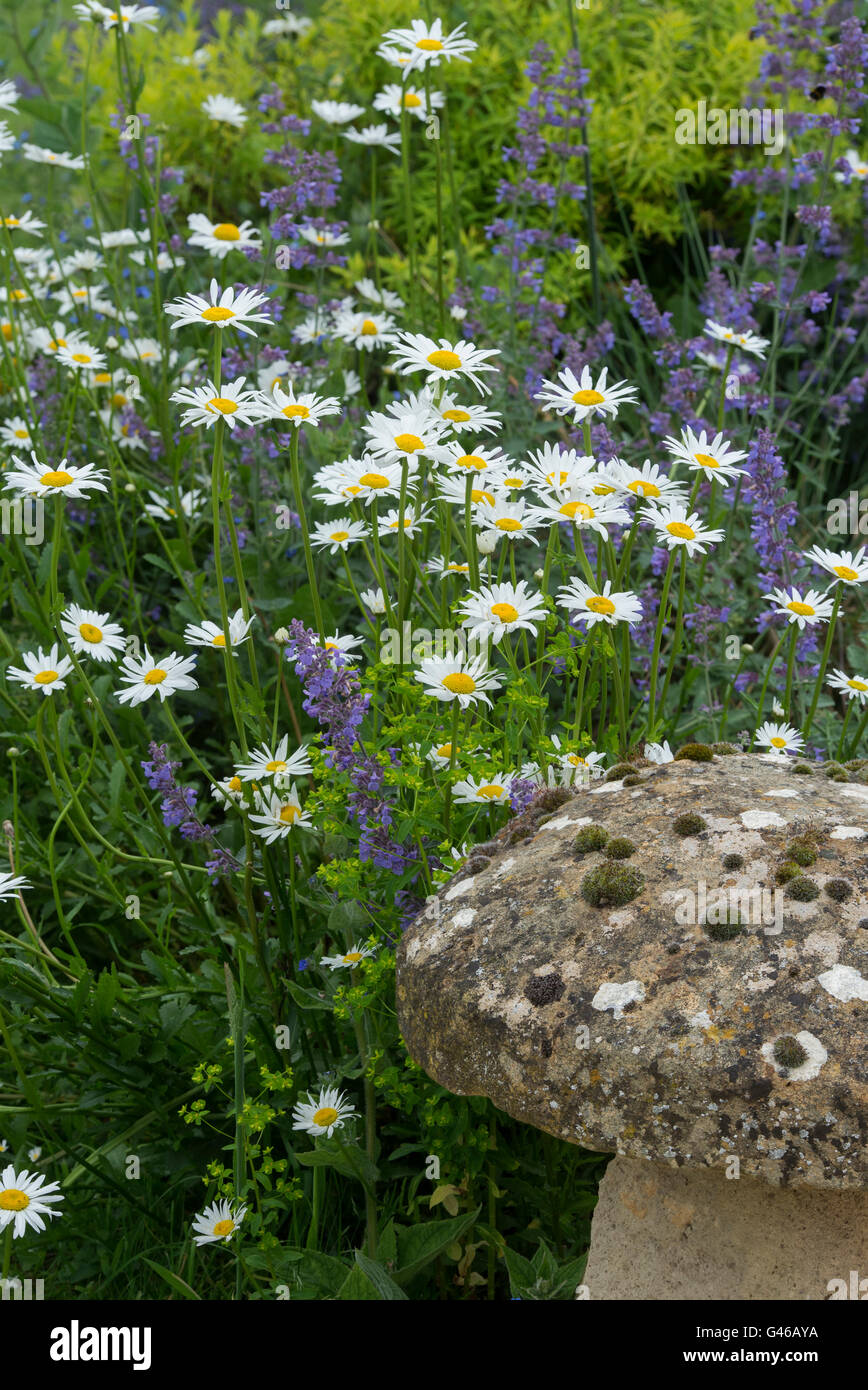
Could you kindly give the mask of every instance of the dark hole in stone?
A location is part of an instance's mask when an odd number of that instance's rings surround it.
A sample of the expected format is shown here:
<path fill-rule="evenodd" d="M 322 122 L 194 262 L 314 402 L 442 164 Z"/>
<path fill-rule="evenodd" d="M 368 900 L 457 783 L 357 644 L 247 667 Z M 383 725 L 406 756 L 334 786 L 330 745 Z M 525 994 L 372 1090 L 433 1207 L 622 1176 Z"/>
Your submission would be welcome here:
<path fill-rule="evenodd" d="M 565 992 L 565 983 L 557 972 L 541 976 L 535 976 L 530 979 L 524 989 L 525 997 L 533 1004 L 539 1006 L 559 1000 Z"/>

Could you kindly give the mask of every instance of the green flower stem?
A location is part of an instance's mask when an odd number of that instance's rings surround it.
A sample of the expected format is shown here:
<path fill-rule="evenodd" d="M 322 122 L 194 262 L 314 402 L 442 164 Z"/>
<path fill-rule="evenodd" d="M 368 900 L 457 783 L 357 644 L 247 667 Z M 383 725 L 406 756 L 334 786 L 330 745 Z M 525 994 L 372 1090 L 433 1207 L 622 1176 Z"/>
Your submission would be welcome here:
<path fill-rule="evenodd" d="M 372 1079 L 368 1074 L 369 1051 L 362 1019 L 353 1014 L 353 1022 L 363 1075 L 363 1086 L 365 1110 L 365 1151 L 370 1162 L 374 1165 L 376 1157 L 376 1098 Z M 369 1258 L 375 1259 L 377 1248 L 377 1212 L 375 1191 L 365 1182 L 366 1233 Z M 354 967 L 351 971 L 351 984 L 358 985 L 358 971 Z"/>
<path fill-rule="evenodd" d="M 855 737 L 848 751 L 848 758 L 852 758 L 856 755 L 863 736 L 868 725 L 868 707 L 860 720 Z"/>
<path fill-rule="evenodd" d="M 674 549 L 670 554 L 663 585 L 651 661 L 648 703 L 648 718 L 646 726 L 646 735 L 651 735 L 654 729 L 656 710 L 656 691 L 662 634 L 668 608 L 669 594 L 675 558 Z"/>
<path fill-rule="evenodd" d="M 451 747 L 448 780 L 444 795 L 444 827 L 446 839 L 450 835 L 451 818 L 452 791 L 458 744 L 458 739 L 461 710 L 459 699 L 455 698 L 453 702 L 451 725 Z"/>
<path fill-rule="evenodd" d="M 820 668 L 817 676 L 810 708 L 803 728 L 802 733 L 807 741 L 816 711 L 827 667 L 841 602 L 842 584 L 838 583 L 836 590 L 834 604 L 827 631 Z"/>
<path fill-rule="evenodd" d="M 470 471 L 466 479 L 464 510 L 465 532 L 465 548 L 470 571 L 471 588 L 478 589 L 479 585 L 479 554 L 472 523 L 472 507 L 473 475 Z"/>
<path fill-rule="evenodd" d="M 325 1169 L 323 1165 L 314 1165 L 312 1171 L 312 1197 L 311 1218 L 306 1241 L 306 1248 L 310 1250 L 316 1250 L 318 1246 L 320 1211 L 321 1212 L 324 1191 Z"/>
<path fill-rule="evenodd" d="M 299 470 L 299 427 L 295 426 L 292 431 L 290 458 L 290 465 L 294 494 L 302 532 L 305 559 L 315 616 L 315 621 L 321 642 L 325 643 L 325 631 L 315 571 Z"/>
<path fill-rule="evenodd" d="M 590 628 L 585 635 L 585 642 L 583 647 L 577 686 L 574 729 L 573 736 L 576 741 L 580 738 L 582 724 L 584 693 L 587 669 L 594 644 L 594 629 Z"/>
<path fill-rule="evenodd" d="M 685 547 L 679 547 L 681 558 L 678 593 L 676 625 L 665 679 L 660 699 L 660 710 L 664 709 L 667 695 L 671 679 L 680 650 L 683 637 L 683 627 L 687 565 Z"/>
<path fill-rule="evenodd" d="M 211 477 L 212 524 L 215 573 L 221 617 L 221 626 L 226 642 L 225 650 L 226 658 L 227 684 L 230 705 L 243 757 L 247 756 L 247 738 L 236 683 L 236 675 L 233 664 L 228 607 L 221 552 L 221 497 L 224 487 L 223 448 L 225 424 L 222 418 L 216 422 Z M 215 333 L 213 368 L 215 386 L 219 395 L 222 370 L 222 343 L 221 332 L 218 328 Z"/>
<path fill-rule="evenodd" d="M 439 329 L 441 336 L 445 334 L 445 304 L 443 266 L 444 247 L 443 228 L 442 183 L 442 159 L 440 139 L 440 118 L 431 108 L 431 64 L 425 64 L 424 71 L 428 122 L 434 121 L 436 133 L 434 137 L 435 155 L 435 195 L 436 217 L 436 252 L 437 256 L 436 275 Z"/>
<path fill-rule="evenodd" d="M 786 681 L 784 701 L 784 707 L 787 719 L 791 719 L 791 704 L 796 652 L 799 630 L 798 625 L 793 622 L 790 640 L 787 664 Z"/>
<path fill-rule="evenodd" d="M 402 89 L 401 134 L 401 158 L 407 241 L 409 277 L 409 294 L 412 319 L 415 325 L 418 319 L 418 293 L 416 259 L 415 224 L 412 204 L 411 181 L 409 155 L 410 131 L 408 110 L 403 102 L 403 86 Z"/>
<path fill-rule="evenodd" d="M 762 722 L 765 697 L 771 674 L 775 664 L 779 650 L 786 635 L 785 631 L 780 634 L 771 654 L 757 705 L 757 717 L 748 751 L 752 749 L 760 723 Z"/>

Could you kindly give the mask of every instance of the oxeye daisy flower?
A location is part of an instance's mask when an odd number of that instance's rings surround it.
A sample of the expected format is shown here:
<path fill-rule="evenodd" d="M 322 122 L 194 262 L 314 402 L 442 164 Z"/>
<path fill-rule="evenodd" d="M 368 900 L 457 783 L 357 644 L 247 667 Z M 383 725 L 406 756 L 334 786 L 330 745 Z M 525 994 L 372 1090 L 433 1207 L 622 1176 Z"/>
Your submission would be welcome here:
<path fill-rule="evenodd" d="M 419 670 L 414 672 L 415 679 L 423 685 L 426 694 L 442 701 L 457 701 L 463 710 L 479 702 L 491 707 L 491 702 L 486 692 L 501 689 L 501 681 L 488 670 L 484 656 L 471 656 L 458 652 L 453 659 L 427 658 L 421 662 Z"/>
<path fill-rule="evenodd" d="M 696 553 L 705 554 L 708 546 L 720 542 L 724 537 L 724 531 L 717 529 L 708 529 L 703 526 L 697 513 L 688 514 L 687 505 L 681 501 L 673 501 L 660 506 L 649 506 L 643 515 L 650 523 L 659 539 L 671 550 L 684 546 L 689 557 L 693 558 Z"/>
<path fill-rule="evenodd" d="M 33 1163 L 40 1161 L 42 1150 L 39 1146 L 28 1149 L 27 1154 L 28 1160 Z"/>
<path fill-rule="evenodd" d="M 312 100 L 311 105 L 312 111 L 322 120 L 331 125 L 344 125 L 365 113 L 365 107 L 350 103 L 327 100 Z"/>
<path fill-rule="evenodd" d="M 295 428 L 305 425 L 317 427 L 323 417 L 340 413 L 341 406 L 337 398 L 321 397 L 311 392 L 296 394 L 293 383 L 289 382 L 285 391 L 280 385 L 275 384 L 270 394 L 260 398 L 260 413 L 263 420 L 286 420 Z"/>
<path fill-rule="evenodd" d="M 58 644 L 53 644 L 47 655 L 40 646 L 37 652 L 23 652 L 21 658 L 24 664 L 24 668 L 8 666 L 5 674 L 31 691 L 41 691 L 43 695 L 51 695 L 57 689 L 65 689 L 65 679 L 73 670 L 73 663 L 67 656 L 60 657 Z"/>
<path fill-rule="evenodd" d="M 868 179 L 868 161 L 860 158 L 857 151 L 851 148 L 846 151 L 843 157 L 848 167 L 847 171 L 835 171 L 834 176 L 835 181 L 841 183 L 849 183 L 853 178 L 862 181 Z"/>
<path fill-rule="evenodd" d="M 212 785 L 211 792 L 213 800 L 223 807 L 230 807 L 238 805 L 244 801 L 245 784 L 237 773 L 222 779 L 219 783 Z M 253 789 L 258 790 L 257 784 L 253 783 Z"/>
<path fill-rule="evenodd" d="M 247 1211 L 246 1205 L 236 1208 L 226 1199 L 209 1204 L 202 1213 L 197 1215 L 192 1223 L 195 1245 L 199 1246 L 210 1243 L 228 1242 L 232 1236 L 238 1229 Z"/>
<path fill-rule="evenodd" d="M 313 1099 L 312 1093 L 308 1091 L 308 1102 L 298 1102 L 293 1109 L 293 1129 L 305 1131 L 314 1137 L 325 1135 L 330 1138 L 335 1129 L 343 1128 L 345 1121 L 355 1116 L 356 1112 L 353 1106 L 337 1088 L 328 1088 L 322 1087 L 317 1100 Z"/>
<path fill-rule="evenodd" d="M 369 351 L 394 344 L 396 324 L 393 317 L 386 313 L 359 311 L 348 311 L 336 315 L 333 331 L 333 337 L 360 349 Z"/>
<path fill-rule="evenodd" d="M 156 25 L 152 21 L 159 20 L 160 12 L 158 8 L 148 5 L 143 6 L 132 5 L 130 6 L 120 6 L 116 9 L 107 6 L 103 11 L 102 20 L 104 29 L 109 30 L 121 24 L 124 33 L 128 33 L 133 26 L 140 25 L 152 31 L 156 31 Z"/>
<path fill-rule="evenodd" d="M 596 624 L 601 622 L 613 626 L 620 622 L 626 622 L 632 627 L 642 618 L 641 599 L 632 591 L 612 592 L 611 581 L 606 580 L 601 593 L 593 589 L 582 580 L 574 579 L 560 590 L 556 601 L 558 605 L 585 622 L 588 630 Z"/>
<path fill-rule="evenodd" d="M 249 325 L 254 322 L 268 323 L 272 321 L 270 315 L 255 311 L 268 301 L 268 296 L 246 288 L 237 294 L 232 285 L 222 290 L 215 278 L 210 282 L 209 299 L 190 293 L 165 305 L 163 310 L 175 319 L 172 328 L 203 322 L 219 329 L 234 327 L 253 336 L 258 336 Z"/>
<path fill-rule="evenodd" d="M 853 698 L 857 699 L 860 704 L 864 704 L 868 695 L 868 680 L 860 677 L 848 677 L 844 671 L 837 669 L 826 680 L 826 684 L 839 691 L 848 699 Z"/>
<path fill-rule="evenodd" d="M 231 430 L 237 425 L 248 426 L 258 422 L 261 417 L 263 398 L 259 392 L 243 389 L 246 378 L 242 376 L 218 388 L 210 379 L 206 385 L 193 388 L 183 388 L 173 393 L 169 399 L 189 406 L 180 419 L 182 425 L 204 426 L 209 429 L 221 418 Z"/>
<path fill-rule="evenodd" d="M 23 1237 L 28 1227 L 39 1232 L 45 1229 L 44 1217 L 56 1217 L 62 1214 L 53 1209 L 53 1204 L 65 1200 L 57 1182 L 47 1183 L 44 1175 L 31 1174 L 28 1170 L 16 1171 L 13 1165 L 7 1165 L 0 1174 L 0 1232 L 4 1232 L 11 1224 L 13 1229 L 13 1239 Z"/>
<path fill-rule="evenodd" d="M 609 462 L 604 470 L 606 480 L 614 485 L 616 489 L 628 492 L 639 498 L 643 498 L 652 501 L 663 497 L 669 500 L 685 501 L 684 484 L 663 473 L 658 465 L 646 459 L 641 468 L 626 463 L 618 458 Z"/>
<path fill-rule="evenodd" d="M 479 804 L 491 806 L 509 804 L 512 786 L 516 779 L 515 774 L 505 773 L 491 773 L 491 778 L 478 782 L 472 775 L 453 784 L 453 801 L 457 804 Z"/>
<path fill-rule="evenodd" d="M 364 646 L 364 639 L 350 635 L 341 636 L 337 631 L 321 644 L 327 652 L 340 653 L 346 662 L 352 664 L 356 659 L 355 649 Z"/>
<path fill-rule="evenodd" d="M 368 277 L 362 277 L 354 283 L 354 289 L 360 297 L 373 303 L 391 312 L 397 312 L 405 308 L 405 302 L 398 294 L 385 288 L 378 288 L 375 282 Z"/>
<path fill-rule="evenodd" d="M 565 450 L 556 444 L 546 443 L 538 450 L 530 454 L 528 466 L 532 484 L 541 486 L 545 489 L 559 491 L 571 487 L 587 491 L 592 476 L 596 468 L 596 459 L 591 455 L 583 455 L 574 449 Z"/>
<path fill-rule="evenodd" d="M 250 814 L 249 818 L 253 825 L 253 833 L 263 838 L 267 844 L 286 837 L 295 829 L 308 829 L 312 827 L 310 816 L 302 807 L 296 784 L 294 782 L 290 787 L 279 792 L 273 792 L 268 800 L 258 794 L 256 798 L 257 811 Z"/>
<path fill-rule="evenodd" d="M 362 959 L 373 957 L 376 953 L 373 949 L 366 947 L 360 943 L 355 943 L 345 955 L 325 956 L 320 959 L 320 966 L 328 966 L 332 971 L 343 968 L 355 968 Z"/>
<path fill-rule="evenodd" d="M 647 760 L 655 764 L 665 764 L 674 761 L 674 755 L 668 741 L 666 739 L 661 743 L 646 743 L 644 749 L 644 755 Z"/>
<path fill-rule="evenodd" d="M 312 765 L 306 748 L 302 746 L 289 756 L 289 735 L 284 735 L 275 749 L 271 749 L 264 744 L 250 755 L 248 762 L 235 768 L 235 772 L 244 781 L 266 781 L 270 778 L 275 780 L 276 785 L 282 786 L 291 778 L 308 774 L 312 771 Z"/>
<path fill-rule="evenodd" d="M 271 395 L 277 385 L 284 388 L 290 384 L 294 375 L 298 370 L 299 364 L 290 362 L 287 358 L 279 358 L 259 370 L 257 376 L 257 384 L 260 391 L 267 395 Z"/>
<path fill-rule="evenodd" d="M 212 647 L 224 649 L 228 646 L 224 629 L 207 619 L 201 624 L 188 624 L 184 632 L 184 640 L 187 645 L 201 647 Z M 243 609 L 239 608 L 234 614 L 229 616 L 229 646 L 233 649 L 249 639 L 251 626 L 255 618 L 255 614 L 245 619 Z"/>
<path fill-rule="evenodd" d="M 510 541 L 528 540 L 535 544 L 539 543 L 533 532 L 539 528 L 540 520 L 534 512 L 526 510 L 525 498 L 510 502 L 508 493 L 497 497 L 494 506 L 482 507 L 477 514 L 478 521 L 484 529 L 506 535 Z"/>
<path fill-rule="evenodd" d="M 367 436 L 366 447 L 370 454 L 376 458 L 399 460 L 406 457 L 411 460 L 424 455 L 437 461 L 446 457 L 446 451 L 440 447 L 444 432 L 442 423 L 427 409 L 403 409 L 398 402 L 388 413 L 373 413 L 363 427 Z"/>
<path fill-rule="evenodd" d="M 313 529 L 310 536 L 310 542 L 313 547 L 327 549 L 332 554 L 336 554 L 340 551 L 346 552 L 350 544 L 366 538 L 367 529 L 363 523 L 345 516 L 328 523 L 318 523 Z"/>
<path fill-rule="evenodd" d="M 431 512 L 424 507 L 420 512 L 415 509 L 408 509 L 401 515 L 397 509 L 391 509 L 381 517 L 379 525 L 381 535 L 383 539 L 392 534 L 397 535 L 403 529 L 408 538 L 419 534 L 422 525 L 430 520 Z"/>
<path fill-rule="evenodd" d="M 46 224 L 36 218 L 32 212 L 28 210 L 20 216 L 10 214 L 0 217 L 3 226 L 14 232 L 24 232 L 39 237 Z"/>
<path fill-rule="evenodd" d="M 156 519 L 163 520 L 173 520 L 177 518 L 178 512 L 174 499 L 167 498 L 153 490 L 149 490 L 148 495 L 152 500 L 144 505 L 145 512 Z M 204 512 L 207 499 L 203 490 L 191 489 L 180 493 L 178 500 L 181 514 L 190 521 Z"/>
<path fill-rule="evenodd" d="M 7 490 L 14 490 L 23 495 L 32 495 L 40 498 L 52 495 L 58 495 L 78 499 L 85 498 L 90 490 L 107 491 L 106 485 L 102 480 L 109 475 L 103 470 L 99 470 L 92 463 L 81 466 L 70 464 L 65 457 L 56 468 L 47 467 L 39 461 L 35 453 L 31 451 L 32 465 L 28 465 L 15 455 L 11 458 L 18 467 L 3 474 Z"/>
<path fill-rule="evenodd" d="M 518 629 L 534 631 L 536 625 L 546 619 L 547 611 L 538 594 L 527 592 L 527 582 L 523 580 L 516 584 L 504 583 L 483 587 L 477 592 L 472 591 L 458 608 L 463 626 L 473 638 L 490 638 L 496 646 L 505 635 Z"/>
<path fill-rule="evenodd" d="M 263 34 L 270 37 L 303 36 L 313 27 L 313 21 L 305 16 L 298 16 L 291 14 L 286 14 L 279 19 L 268 21 L 263 27 Z"/>
<path fill-rule="evenodd" d="M 0 902 L 16 896 L 19 892 L 32 886 L 26 878 L 8 873 L 0 872 Z M 0 1152 L 4 1152 L 6 1146 L 0 1147 Z"/>
<path fill-rule="evenodd" d="M 485 482 L 507 472 L 513 462 L 497 445 L 489 448 L 476 443 L 468 447 L 456 440 L 447 440 L 439 454 L 439 461 L 452 473 L 465 475 L 469 473 L 484 475 L 478 481 Z"/>
<path fill-rule="evenodd" d="M 103 370 L 106 366 L 107 360 L 105 354 L 94 348 L 89 344 L 82 342 L 73 342 L 58 348 L 56 355 L 57 360 L 70 369 L 82 372 L 95 372 Z"/>
<path fill-rule="evenodd" d="M 384 124 L 371 124 L 360 129 L 351 128 L 342 132 L 345 139 L 353 143 L 359 144 L 374 148 L 383 148 L 399 157 L 400 153 L 401 136 L 399 132 L 390 132 L 389 127 Z"/>
<path fill-rule="evenodd" d="M 794 587 L 788 590 L 775 587 L 770 593 L 764 594 L 763 598 L 772 602 L 776 612 L 785 616 L 790 624 L 795 623 L 801 631 L 806 627 L 828 620 L 833 610 L 833 601 L 812 589 L 803 593 Z"/>
<path fill-rule="evenodd" d="M 188 238 L 188 245 L 201 247 L 222 260 L 232 250 L 242 251 L 250 247 L 261 247 L 261 234 L 248 219 L 239 224 L 229 223 L 215 223 L 203 214 L 193 213 L 188 215 L 187 222 L 192 234 Z"/>
<path fill-rule="evenodd" d="M 347 244 L 350 240 L 349 234 L 344 232 L 337 232 L 310 224 L 299 227 L 298 234 L 301 238 L 311 244 L 326 249 L 330 249 Z"/>
<path fill-rule="evenodd" d="M 733 478 L 747 474 L 747 470 L 734 466 L 748 456 L 745 452 L 732 449 L 729 443 L 725 442 L 722 432 L 716 433 L 710 441 L 704 429 L 698 437 L 690 427 L 682 432 L 680 441 L 670 437 L 664 439 L 664 446 L 671 456 L 686 463 L 692 471 L 701 471 L 707 480 L 723 480 L 724 488 Z"/>
<path fill-rule="evenodd" d="M 62 612 L 60 623 L 61 627 L 76 655 L 87 654 L 97 661 L 106 662 L 114 661 L 116 652 L 124 649 L 125 641 L 121 625 L 110 621 L 108 614 L 82 608 L 72 603 Z"/>
<path fill-rule="evenodd" d="M 381 587 L 361 591 L 359 596 L 363 603 L 373 615 L 377 616 L 382 615 L 386 612 L 386 598 Z"/>
<path fill-rule="evenodd" d="M 468 562 L 449 559 L 442 557 L 434 557 L 428 561 L 425 567 L 427 571 L 438 576 L 441 580 L 451 577 L 458 577 L 470 575 L 470 566 Z"/>
<path fill-rule="evenodd" d="M 868 560 L 866 560 L 866 548 L 861 546 L 857 553 L 847 552 L 836 553 L 815 545 L 805 556 L 805 560 L 826 570 L 838 581 L 846 585 L 857 585 L 868 581 Z"/>
<path fill-rule="evenodd" d="M 126 688 L 116 692 L 116 698 L 121 702 L 135 706 L 158 694 L 162 703 L 167 696 L 181 690 L 195 690 L 199 686 L 190 674 L 195 667 L 195 657 L 181 657 L 173 652 L 158 664 L 151 655 L 146 645 L 143 656 L 127 655 L 121 663 L 120 672 L 122 681 L 126 682 Z"/>
<path fill-rule="evenodd" d="M 570 368 L 566 368 L 558 374 L 558 382 L 543 381 L 541 390 L 535 394 L 534 399 L 539 400 L 562 415 L 571 415 L 575 424 L 594 414 L 607 415 L 614 418 L 623 403 L 636 401 L 636 389 L 623 380 L 610 386 L 606 384 L 608 368 L 604 367 L 595 384 L 589 366 L 585 365 L 578 380 Z"/>
<path fill-rule="evenodd" d="M 476 405 L 459 402 L 449 394 L 444 394 L 441 398 L 439 405 L 432 404 L 432 408 L 453 432 L 461 431 L 466 427 L 471 433 L 493 433 L 502 427 L 502 417 L 498 414 L 488 410 L 482 405 Z"/>
<path fill-rule="evenodd" d="M 422 334 L 402 333 L 398 337 L 399 351 L 392 360 L 396 370 L 417 371 L 425 372 L 429 386 L 441 380 L 452 384 L 460 380 L 469 380 L 482 394 L 488 394 L 489 389 L 480 378 L 479 373 L 498 370 L 488 359 L 500 355 L 498 349 L 481 349 L 464 340 L 453 343 L 444 338 L 436 341 Z"/>
<path fill-rule="evenodd" d="M 704 333 L 715 340 L 731 346 L 738 347 L 760 358 L 765 358 L 765 350 L 769 345 L 769 340 L 764 339 L 750 332 L 739 332 L 727 326 L 720 324 L 709 318 L 704 325 Z"/>
<path fill-rule="evenodd" d="M 17 88 L 15 82 L 8 80 L 0 81 L 0 109 L 13 111 L 16 109 L 20 96 Z"/>
<path fill-rule="evenodd" d="M 129 339 L 120 344 L 117 350 L 121 357 L 133 362 L 157 365 L 162 359 L 162 350 L 160 345 L 155 339 L 146 337 Z M 170 365 L 176 358 L 176 354 L 170 354 Z"/>
<path fill-rule="evenodd" d="M 424 122 L 428 119 L 429 108 L 428 97 L 424 89 L 396 84 L 388 84 L 374 97 L 373 106 L 375 110 L 382 111 L 396 119 L 400 119 L 404 109 Z M 435 111 L 443 107 L 445 99 L 442 92 L 432 91 L 430 95 L 430 109 Z"/>
<path fill-rule="evenodd" d="M 359 460 L 347 460 L 341 480 L 342 491 L 339 500 L 345 502 L 348 497 L 355 497 L 367 505 L 377 498 L 386 497 L 400 497 L 403 464 L 387 459 L 367 456 Z M 415 479 L 415 466 L 411 460 L 410 478 Z"/>
<path fill-rule="evenodd" d="M 420 19 L 413 20 L 409 28 L 398 28 L 387 31 L 383 38 L 386 44 L 399 50 L 406 50 L 408 55 L 405 71 L 437 65 L 454 58 L 466 62 L 470 61 L 469 54 L 479 46 L 463 34 L 467 24 L 462 23 L 449 33 L 444 33 L 442 19 L 436 18 L 431 25 Z"/>
<path fill-rule="evenodd" d="M 804 739 L 798 731 L 788 724 L 780 724 L 767 721 L 757 730 L 756 738 L 757 742 L 767 747 L 772 754 L 777 755 L 800 752 L 804 745 Z"/>
<path fill-rule="evenodd" d="M 214 122 L 228 124 L 236 128 L 243 128 L 247 120 L 247 116 L 243 106 L 233 99 L 220 94 L 210 94 L 201 104 L 200 109 Z"/>
<path fill-rule="evenodd" d="M 53 165 L 57 167 L 73 170 L 83 170 L 85 166 L 84 156 L 74 155 L 69 152 L 58 152 L 25 141 L 22 145 L 22 152 L 25 158 L 32 162 Z"/>
<path fill-rule="evenodd" d="M 547 504 L 532 508 L 531 514 L 536 524 L 568 523 L 582 530 L 592 530 L 608 539 L 608 527 L 612 525 L 629 525 L 631 520 L 629 512 L 615 501 L 602 500 L 583 490 L 570 489 L 562 491 L 555 491 Z"/>
<path fill-rule="evenodd" d="M 29 427 L 26 421 L 20 416 L 12 416 L 0 425 L 0 442 L 11 447 L 19 447 L 31 445 L 33 441 Z"/>

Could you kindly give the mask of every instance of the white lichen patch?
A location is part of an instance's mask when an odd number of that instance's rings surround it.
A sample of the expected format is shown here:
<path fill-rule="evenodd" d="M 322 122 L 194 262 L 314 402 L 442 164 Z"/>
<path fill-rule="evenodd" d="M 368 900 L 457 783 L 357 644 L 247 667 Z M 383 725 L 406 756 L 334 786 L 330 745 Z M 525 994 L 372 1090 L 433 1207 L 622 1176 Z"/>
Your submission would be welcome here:
<path fill-rule="evenodd" d="M 621 1018 L 624 1009 L 628 1004 L 642 1001 L 645 996 L 645 987 L 639 980 L 630 980 L 622 983 L 606 982 L 600 986 L 591 1002 L 591 1006 L 596 1010 L 603 1011 L 611 1009 L 615 1018 Z"/>
<path fill-rule="evenodd" d="M 763 961 L 752 974 L 746 975 L 744 979 L 745 988 L 752 993 L 762 993 L 774 987 L 776 979 L 776 970 L 773 961 Z"/>
<path fill-rule="evenodd" d="M 711 1027 L 713 1021 L 707 1010 L 703 1010 L 692 1016 L 688 1020 L 692 1026 L 705 1030 Z"/>
<path fill-rule="evenodd" d="M 818 981 L 827 992 L 842 1002 L 849 1002 L 853 1000 L 868 1001 L 868 981 L 853 967 L 836 964 L 833 968 L 818 976 Z"/>
<path fill-rule="evenodd" d="M 868 801 L 868 786 L 851 785 L 838 788 L 841 796 L 863 801 Z"/>
<path fill-rule="evenodd" d="M 637 915 L 634 909 L 630 908 L 625 908 L 609 913 L 604 931 L 609 932 L 622 929 L 628 926 L 635 921 Z"/>
<path fill-rule="evenodd" d="M 862 839 L 868 837 L 868 831 L 858 826 L 838 825 L 831 830 L 830 838 L 839 840 L 852 839 Z"/>
<path fill-rule="evenodd" d="M 823 964 L 831 966 L 837 963 L 842 943 L 841 939 L 836 933 L 827 931 L 814 931 L 806 939 L 802 948 L 805 954 L 821 957 Z"/>
<path fill-rule="evenodd" d="M 478 913 L 475 908 L 467 908 L 458 912 L 451 918 L 450 925 L 455 928 L 462 929 L 469 927 Z"/>
<path fill-rule="evenodd" d="M 780 1065 L 774 1057 L 775 1042 L 765 1043 L 761 1049 L 761 1055 L 773 1067 L 777 1074 L 786 1076 L 787 1080 L 810 1080 L 816 1077 L 829 1057 L 827 1051 L 818 1038 L 808 1031 L 804 1030 L 793 1035 L 807 1053 L 807 1058 L 799 1067 L 787 1068 Z"/>
<path fill-rule="evenodd" d="M 615 780 L 609 783 L 604 783 L 597 787 L 590 788 L 590 793 L 596 795 L 610 793 L 621 790 L 623 786 L 623 779 Z"/>
<path fill-rule="evenodd" d="M 769 810 L 763 810 L 757 808 L 740 813 L 741 822 L 748 829 L 758 829 L 781 828 L 786 827 L 787 821 L 777 812 Z"/>
<path fill-rule="evenodd" d="M 580 827 L 592 823 L 592 817 L 572 817 L 565 815 L 548 820 L 539 827 L 540 831 L 560 830 L 570 826 L 576 826 Z"/>
<path fill-rule="evenodd" d="M 800 792 L 791 788 L 780 788 L 778 789 L 771 789 L 763 793 L 763 797 L 792 798 L 799 798 Z"/>
<path fill-rule="evenodd" d="M 492 876 L 494 879 L 498 879 L 508 872 L 514 865 L 516 861 L 513 857 L 509 857 L 495 870 Z"/>
<path fill-rule="evenodd" d="M 448 888 L 444 895 L 446 901 L 451 901 L 472 891 L 474 884 L 474 877 L 469 877 L 462 880 Z"/>

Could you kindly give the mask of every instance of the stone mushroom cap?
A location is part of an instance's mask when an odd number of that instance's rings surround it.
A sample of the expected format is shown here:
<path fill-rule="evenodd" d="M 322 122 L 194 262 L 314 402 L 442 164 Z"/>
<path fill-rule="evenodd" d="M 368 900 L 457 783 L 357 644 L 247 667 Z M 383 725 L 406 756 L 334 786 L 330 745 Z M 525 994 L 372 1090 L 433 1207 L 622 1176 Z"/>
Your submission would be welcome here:
<path fill-rule="evenodd" d="M 777 1184 L 845 1188 L 866 1185 L 868 1108 L 868 791 L 863 772 L 813 764 L 807 776 L 796 772 L 792 758 L 736 754 L 634 769 L 640 777 L 591 783 L 556 809 L 527 813 L 471 858 L 407 929 L 398 951 L 398 1019 L 408 1050 L 433 1078 L 455 1094 L 483 1094 L 512 1116 L 588 1148 L 670 1163 L 723 1166 L 735 1155 L 741 1171 Z M 709 905 L 718 889 L 767 890 L 765 921 L 756 921 L 762 898 L 740 900 L 750 921 L 734 939 L 714 939 Z M 606 865 L 639 872 L 642 887 L 622 905 L 594 905 L 583 896 L 590 871 Z M 632 842 L 636 851 L 626 859 L 610 860 L 598 849 L 578 855 L 574 847 L 579 831 L 591 824 Z M 798 871 L 820 890 L 813 898 L 791 896 L 794 885 L 775 881 L 795 842 L 817 855 Z M 777 1040 L 796 1037 L 805 1058 L 789 1068 L 774 1057 Z M 678 820 L 687 812 L 703 818 L 704 828 Z M 684 919 L 702 916 L 701 883 L 706 885 L 706 921 Z M 741 856 L 743 866 L 724 868 L 724 856 Z"/>

